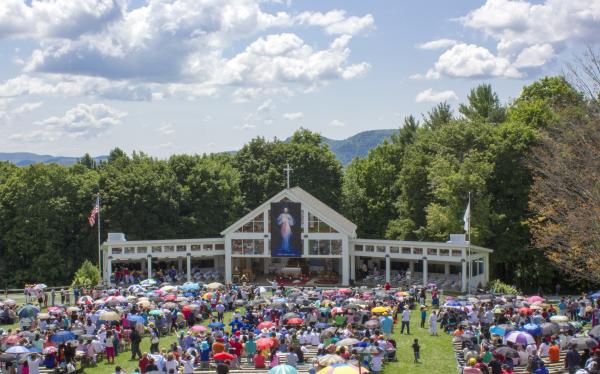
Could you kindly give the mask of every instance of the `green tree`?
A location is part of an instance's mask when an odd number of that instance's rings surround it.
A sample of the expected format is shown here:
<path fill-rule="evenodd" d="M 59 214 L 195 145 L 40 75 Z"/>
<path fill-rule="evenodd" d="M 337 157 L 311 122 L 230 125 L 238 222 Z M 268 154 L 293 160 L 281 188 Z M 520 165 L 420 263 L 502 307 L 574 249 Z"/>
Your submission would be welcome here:
<path fill-rule="evenodd" d="M 92 264 L 89 260 L 85 260 L 78 270 L 76 271 L 72 281 L 70 285 L 77 286 L 93 287 L 101 283 L 101 276 L 99 271 L 97 267 Z"/>
<path fill-rule="evenodd" d="M 467 98 L 469 103 L 465 104 L 461 104 L 459 107 L 459 111 L 467 120 L 474 121 L 487 121 L 485 122 L 496 124 L 504 122 L 506 115 L 506 109 L 501 105 L 497 95 L 489 84 L 482 84 L 471 90 Z"/>

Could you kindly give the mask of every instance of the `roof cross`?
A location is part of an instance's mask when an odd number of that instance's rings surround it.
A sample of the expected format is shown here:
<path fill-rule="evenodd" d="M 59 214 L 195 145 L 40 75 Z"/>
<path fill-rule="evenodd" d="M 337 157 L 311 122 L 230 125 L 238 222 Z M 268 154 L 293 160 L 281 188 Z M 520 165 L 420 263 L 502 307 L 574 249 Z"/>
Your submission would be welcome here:
<path fill-rule="evenodd" d="M 291 168 L 290 167 L 289 163 L 288 163 L 286 168 L 284 168 L 285 173 L 286 171 L 287 177 L 287 189 L 291 188 L 290 187 L 290 174 L 293 169 Z"/>

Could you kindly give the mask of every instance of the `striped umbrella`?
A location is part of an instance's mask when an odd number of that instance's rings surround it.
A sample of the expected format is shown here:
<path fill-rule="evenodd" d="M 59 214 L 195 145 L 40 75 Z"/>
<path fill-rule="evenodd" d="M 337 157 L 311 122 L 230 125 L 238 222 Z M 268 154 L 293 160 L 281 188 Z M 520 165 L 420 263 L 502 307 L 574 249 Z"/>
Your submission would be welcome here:
<path fill-rule="evenodd" d="M 298 372 L 296 368 L 292 366 L 284 364 L 281 364 L 274 367 L 269 370 L 269 374 L 297 374 Z"/>
<path fill-rule="evenodd" d="M 519 344 L 525 346 L 532 344 L 535 344 L 535 340 L 532 335 L 526 332 L 518 331 L 514 331 L 516 332 L 512 332 L 506 337 L 507 341 L 512 343 L 515 344 Z"/>

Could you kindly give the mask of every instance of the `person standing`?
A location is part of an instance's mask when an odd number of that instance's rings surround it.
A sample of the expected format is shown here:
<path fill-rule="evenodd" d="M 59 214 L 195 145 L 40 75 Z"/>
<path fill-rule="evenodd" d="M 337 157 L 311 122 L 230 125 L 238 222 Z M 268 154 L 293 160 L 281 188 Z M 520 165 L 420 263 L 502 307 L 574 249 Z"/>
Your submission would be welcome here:
<path fill-rule="evenodd" d="M 56 289 L 52 288 L 51 293 L 51 306 L 55 306 L 56 294 L 55 290 Z"/>
<path fill-rule="evenodd" d="M 414 363 L 416 364 L 421 362 L 419 362 L 420 356 L 420 345 L 418 341 L 418 339 L 414 339 L 414 341 L 412 345 L 412 347 L 414 355 Z"/>
<path fill-rule="evenodd" d="M 404 330 L 406 326 L 407 334 L 410 335 L 410 311 L 407 304 L 406 306 L 405 304 L 402 314 L 401 333 L 402 334 L 404 334 Z"/>
<path fill-rule="evenodd" d="M 426 309 L 424 305 L 422 305 L 420 309 L 421 322 L 420 325 L 421 328 L 425 328 L 425 325 L 427 316 Z"/>
<path fill-rule="evenodd" d="M 565 358 L 565 369 L 567 369 L 569 373 L 569 374 L 573 374 L 580 368 L 581 362 L 581 358 L 579 354 L 576 349 L 575 345 L 571 344 Z"/>
<path fill-rule="evenodd" d="M 130 336 L 131 344 L 131 360 L 135 360 L 136 358 L 137 357 L 142 358 L 142 354 L 140 349 L 140 345 L 142 338 L 138 331 L 136 329 L 132 329 L 131 332 Z"/>
<path fill-rule="evenodd" d="M 437 329 L 437 315 L 436 311 L 432 311 L 429 318 L 429 331 L 432 336 L 438 336 Z"/>
<path fill-rule="evenodd" d="M 29 371 L 29 374 L 40 374 L 39 367 L 42 361 L 38 354 L 37 353 L 33 353 L 32 355 L 27 356 L 27 363 Z"/>

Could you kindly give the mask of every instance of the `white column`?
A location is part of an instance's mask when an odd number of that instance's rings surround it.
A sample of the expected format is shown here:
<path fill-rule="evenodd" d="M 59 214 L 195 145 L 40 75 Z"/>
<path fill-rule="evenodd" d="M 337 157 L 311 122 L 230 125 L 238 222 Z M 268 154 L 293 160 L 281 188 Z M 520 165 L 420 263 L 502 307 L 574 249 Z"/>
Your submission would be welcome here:
<path fill-rule="evenodd" d="M 141 262 L 141 269 L 142 273 L 145 272 L 147 263 L 147 261 L 143 260 Z"/>
<path fill-rule="evenodd" d="M 187 257 L 186 268 L 187 281 L 190 282 L 191 280 L 191 253 L 188 253 L 186 257 Z"/>
<path fill-rule="evenodd" d="M 152 259 L 151 255 L 148 255 L 147 260 L 148 278 L 149 279 L 153 278 L 152 277 Z"/>
<path fill-rule="evenodd" d="M 183 259 L 182 257 L 178 257 L 178 271 L 180 274 L 183 270 Z"/>
<path fill-rule="evenodd" d="M 461 282 L 461 292 L 466 292 L 467 290 L 467 263 L 465 259 L 463 259 L 462 262 Z"/>
<path fill-rule="evenodd" d="M 444 269 L 444 273 L 445 275 L 449 275 L 450 273 L 450 265 L 449 263 L 445 263 Z"/>
<path fill-rule="evenodd" d="M 112 256 L 108 256 L 108 259 L 106 264 L 107 266 L 108 278 L 108 282 L 107 282 L 110 287 L 111 283 L 112 267 Z"/>
<path fill-rule="evenodd" d="M 423 277 L 423 285 L 426 286 L 428 282 L 428 261 L 426 257 L 424 257 L 423 260 L 423 273 L 422 271 Z"/>
<path fill-rule="evenodd" d="M 353 252 L 350 255 L 350 279 L 354 281 L 356 278 L 356 258 Z"/>
<path fill-rule="evenodd" d="M 342 266 L 341 264 L 342 270 L 342 285 L 344 286 L 348 286 L 349 284 L 349 276 L 350 264 L 348 243 L 348 239 L 347 237 L 342 239 Z"/>
<path fill-rule="evenodd" d="M 385 276 L 386 282 L 390 282 L 391 276 L 391 260 L 388 253 L 387 255 L 386 253 L 385 262 Z"/>
<path fill-rule="evenodd" d="M 486 254 L 484 257 L 484 274 L 485 284 L 482 285 L 485 286 L 489 283 L 490 268 L 489 267 L 489 254 Z"/>
<path fill-rule="evenodd" d="M 230 238 L 226 236 L 225 241 L 225 262 L 224 266 L 225 270 L 225 282 L 227 283 L 231 283 L 232 281 L 232 261 L 231 250 L 232 252 L 231 245 L 231 240 Z"/>

